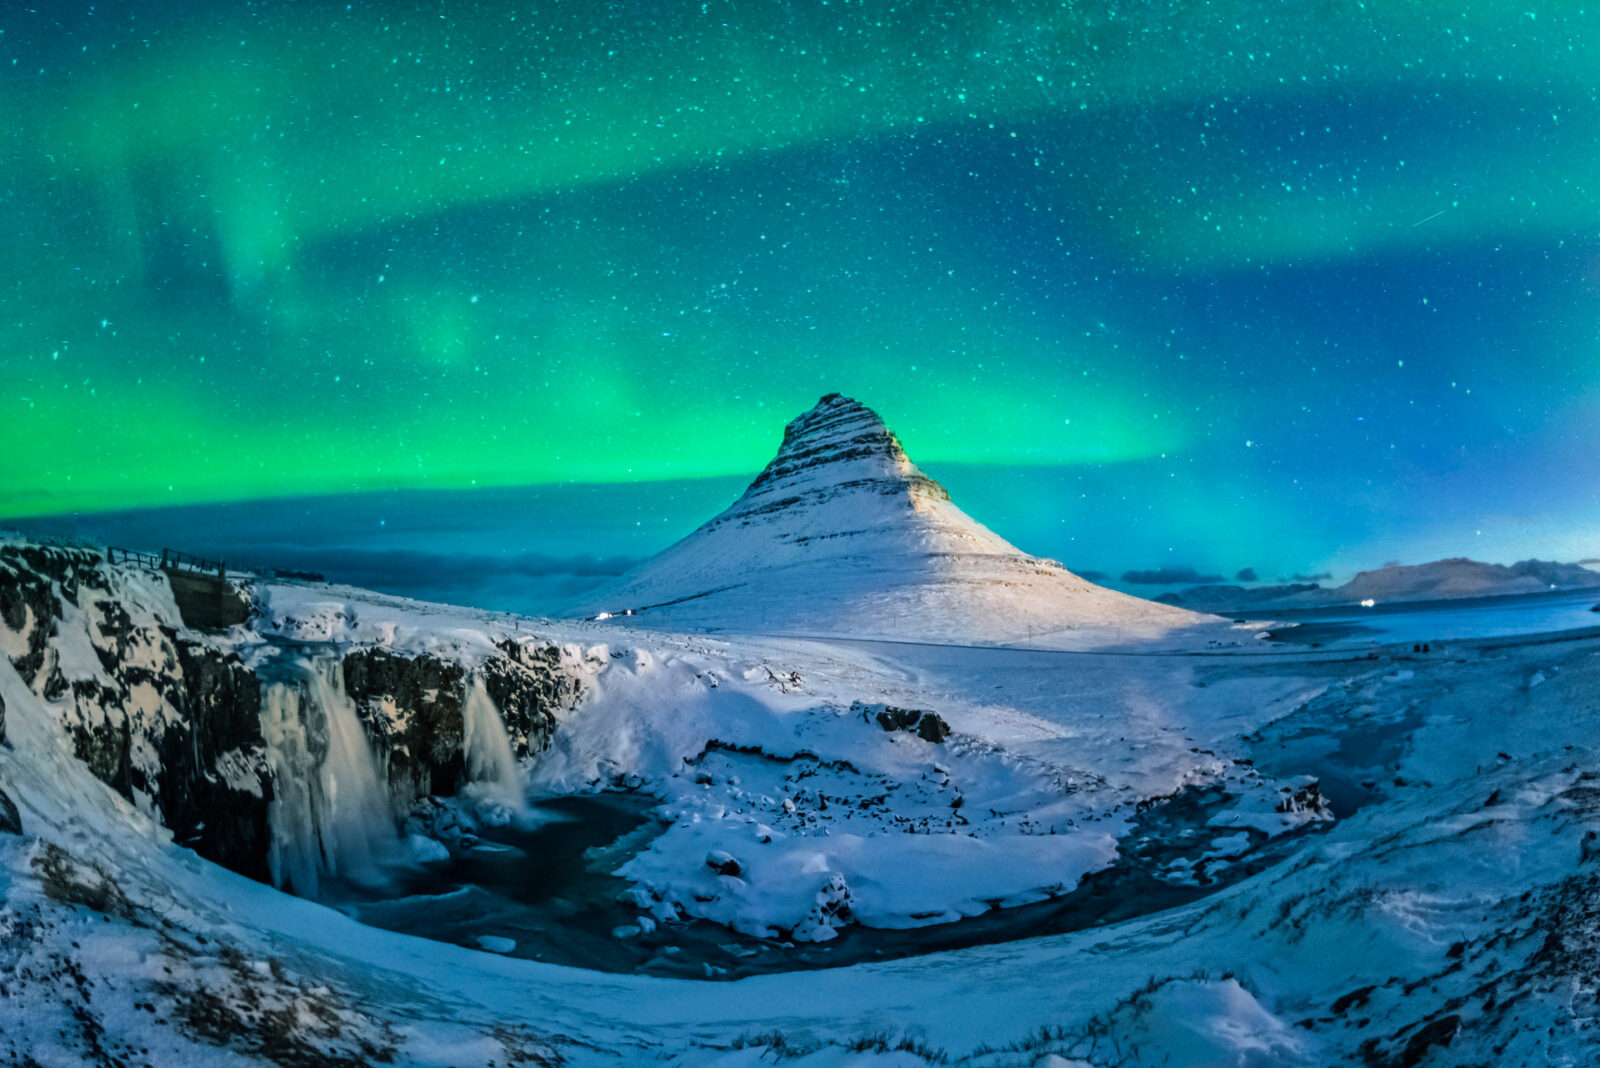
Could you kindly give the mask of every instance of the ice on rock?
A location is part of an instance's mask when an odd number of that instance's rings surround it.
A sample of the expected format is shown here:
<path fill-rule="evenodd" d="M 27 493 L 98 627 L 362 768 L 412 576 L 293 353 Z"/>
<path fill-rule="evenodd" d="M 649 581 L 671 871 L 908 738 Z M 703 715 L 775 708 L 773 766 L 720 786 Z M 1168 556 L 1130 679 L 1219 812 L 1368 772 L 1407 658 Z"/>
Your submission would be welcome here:
<path fill-rule="evenodd" d="M 816 894 L 812 910 L 794 930 L 794 938 L 799 941 L 814 942 L 825 942 L 837 937 L 837 927 L 848 924 L 852 919 L 853 897 L 844 876 L 834 873 Z"/>
<path fill-rule="evenodd" d="M 508 954 L 514 951 L 517 945 L 515 940 L 507 937 L 488 935 L 481 935 L 476 938 L 478 945 L 485 951 L 502 954 Z"/>

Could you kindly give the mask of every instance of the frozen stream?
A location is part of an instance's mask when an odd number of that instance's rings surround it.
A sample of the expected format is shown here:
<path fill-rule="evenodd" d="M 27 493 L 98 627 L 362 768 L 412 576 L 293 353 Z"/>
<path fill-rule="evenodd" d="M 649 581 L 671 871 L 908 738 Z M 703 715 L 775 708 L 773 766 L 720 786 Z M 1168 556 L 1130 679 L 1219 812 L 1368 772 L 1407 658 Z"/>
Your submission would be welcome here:
<path fill-rule="evenodd" d="M 1213 819 L 1233 801 L 1219 786 L 1190 789 L 1139 814 L 1113 865 L 1087 876 L 1071 891 L 1040 903 L 991 911 L 956 922 L 902 931 L 845 925 L 831 942 L 799 943 L 751 937 L 699 919 L 640 931 L 639 913 L 625 897 L 629 882 L 611 875 L 665 828 L 654 811 L 655 798 L 625 793 L 574 795 L 532 803 L 519 827 L 484 828 L 478 844 L 453 851 L 448 861 L 403 873 L 384 889 L 342 884 L 329 901 L 367 924 L 447 942 L 566 965 L 609 971 L 713 979 L 845 965 L 1074 931 L 1169 909 L 1205 896 L 1292 856 L 1326 822 L 1270 841 L 1257 831 L 1238 855 L 1217 855 Z M 1316 775 L 1335 815 L 1342 819 L 1388 796 L 1399 763 L 1424 721 L 1414 703 L 1397 697 L 1357 714 L 1333 696 L 1244 739 L 1259 768 L 1276 778 Z M 1385 616 L 1428 634 L 1506 635 L 1550 628 L 1552 621 L 1589 624 L 1587 598 L 1540 598 L 1530 604 L 1459 602 Z"/>
<path fill-rule="evenodd" d="M 748 937 L 704 920 L 663 926 L 647 934 L 637 930 L 638 910 L 618 900 L 628 882 L 607 874 L 657 832 L 652 799 L 630 794 L 577 795 L 536 803 L 530 809 L 546 821 L 531 829 L 486 829 L 480 846 L 455 852 L 449 862 L 403 877 L 388 896 L 357 886 L 327 900 L 366 924 L 447 942 L 578 967 L 689 978 L 734 979 L 753 974 L 842 966 L 872 960 L 890 960 L 954 948 L 1003 942 L 1107 924 L 1180 905 L 1221 889 L 1290 855 L 1306 833 L 1292 834 L 1232 859 L 1205 856 L 1215 830 L 1204 825 L 1229 800 L 1219 790 L 1198 790 L 1153 807 L 1139 817 L 1117 864 L 1086 877 L 1076 889 L 1053 900 L 990 912 L 954 923 L 902 931 L 848 926 L 826 943 L 793 943 Z"/>
<path fill-rule="evenodd" d="M 1366 607 L 1355 605 L 1268 613 L 1275 619 L 1291 625 L 1271 630 L 1273 641 L 1301 645 L 1349 646 L 1374 642 L 1383 643 L 1478 639 L 1563 631 L 1600 626 L 1600 613 L 1593 610 L 1600 602 L 1600 592 L 1593 589 L 1511 596 L 1383 604 Z"/>

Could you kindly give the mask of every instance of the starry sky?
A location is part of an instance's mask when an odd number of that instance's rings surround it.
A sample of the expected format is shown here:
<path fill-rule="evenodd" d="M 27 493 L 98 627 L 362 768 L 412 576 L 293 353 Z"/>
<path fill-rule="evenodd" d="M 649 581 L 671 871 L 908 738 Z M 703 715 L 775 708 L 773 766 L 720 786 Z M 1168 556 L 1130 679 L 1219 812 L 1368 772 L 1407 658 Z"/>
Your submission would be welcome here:
<path fill-rule="evenodd" d="M 873 406 L 961 506 L 1023 548 L 1146 594 L 1161 581 L 1252 573 L 1266 581 L 1441 557 L 1600 557 L 1600 9 L 1571 3 L 1174 0 L 1081 3 L 731 2 L 60 3 L 0 8 L 0 518 L 6 525 L 314 562 L 483 560 L 571 586 L 661 548 L 728 503 L 775 450 L 784 422 L 835 390 Z"/>

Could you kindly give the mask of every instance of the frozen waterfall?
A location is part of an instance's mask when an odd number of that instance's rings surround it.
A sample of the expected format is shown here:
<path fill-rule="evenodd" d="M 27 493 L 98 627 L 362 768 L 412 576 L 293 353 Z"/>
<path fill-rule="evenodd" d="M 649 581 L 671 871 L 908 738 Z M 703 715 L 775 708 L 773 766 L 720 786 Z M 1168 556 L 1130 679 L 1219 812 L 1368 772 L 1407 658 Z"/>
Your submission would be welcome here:
<path fill-rule="evenodd" d="M 463 755 L 469 783 L 476 785 L 482 798 L 508 806 L 516 814 L 526 809 L 523 787 L 508 735 L 500 711 L 488 693 L 481 675 L 474 673 L 469 680 L 463 705 Z"/>
<path fill-rule="evenodd" d="M 268 812 L 272 835 L 268 866 L 274 884 L 306 897 L 317 897 L 320 878 L 329 876 L 360 880 L 373 878 L 378 864 L 394 855 L 398 840 L 388 795 L 356 711 L 344 685 L 342 661 L 334 656 L 294 662 L 294 678 L 269 683 L 264 691 L 261 724 L 274 777 L 275 797 Z"/>

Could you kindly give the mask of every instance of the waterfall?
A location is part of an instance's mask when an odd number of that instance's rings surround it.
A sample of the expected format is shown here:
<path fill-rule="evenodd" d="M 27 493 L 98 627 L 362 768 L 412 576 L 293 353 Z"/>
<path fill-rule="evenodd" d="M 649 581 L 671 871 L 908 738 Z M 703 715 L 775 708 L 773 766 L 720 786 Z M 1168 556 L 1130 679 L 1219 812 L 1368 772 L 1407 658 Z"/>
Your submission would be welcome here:
<path fill-rule="evenodd" d="M 469 783 L 478 784 L 484 798 L 509 806 L 515 814 L 526 808 L 522 782 L 500 711 L 488 693 L 481 675 L 475 673 L 470 677 L 463 706 L 463 755 Z"/>
<path fill-rule="evenodd" d="M 345 691 L 342 663 L 337 657 L 322 657 L 294 663 L 296 678 L 267 684 L 260 721 L 274 777 L 275 797 L 269 810 L 272 839 L 268 865 L 274 886 L 288 887 L 300 896 L 315 897 L 323 875 L 363 880 L 375 877 L 377 865 L 392 856 L 398 839 L 386 789 L 381 781 L 354 703 Z"/>
<path fill-rule="evenodd" d="M 301 692 L 297 685 L 274 681 L 265 687 L 260 720 L 273 780 L 274 797 L 269 807 L 270 845 L 268 856 L 269 871 L 273 884 L 311 898 L 317 894 L 320 858 L 313 799 L 317 761 L 311 754 L 311 741 L 301 713 Z"/>

